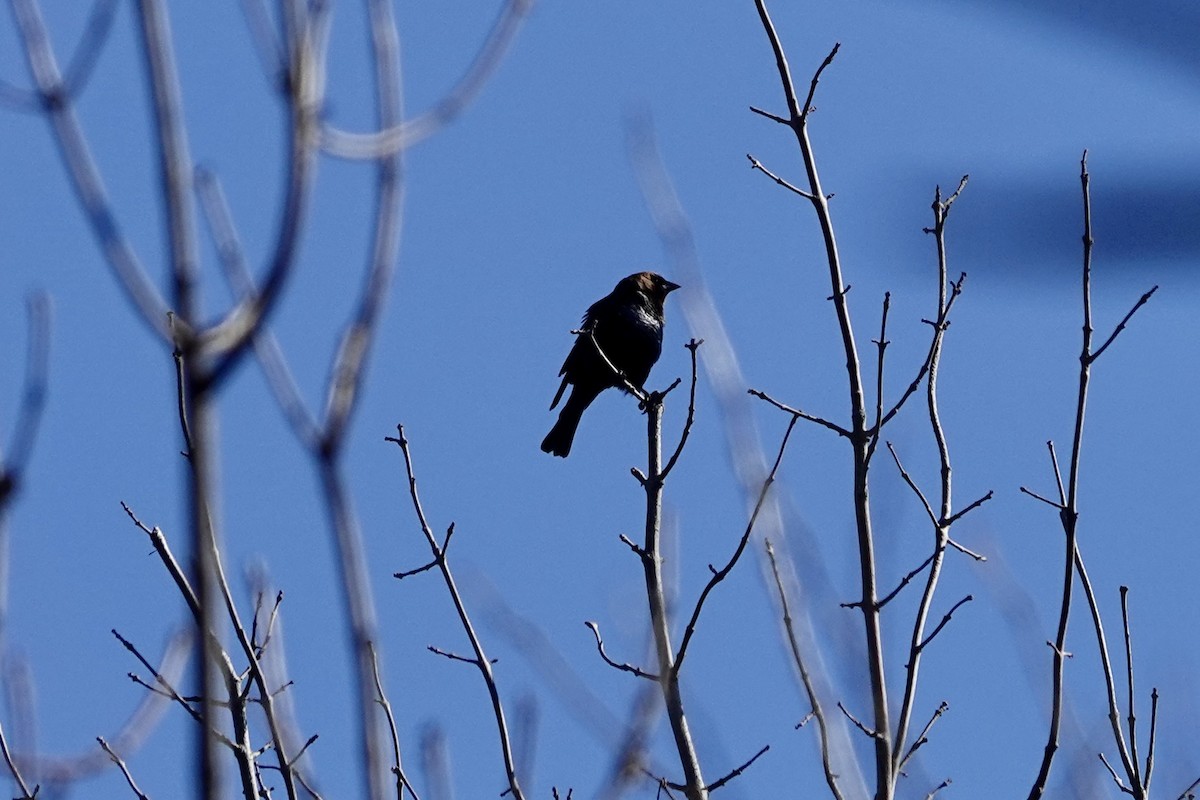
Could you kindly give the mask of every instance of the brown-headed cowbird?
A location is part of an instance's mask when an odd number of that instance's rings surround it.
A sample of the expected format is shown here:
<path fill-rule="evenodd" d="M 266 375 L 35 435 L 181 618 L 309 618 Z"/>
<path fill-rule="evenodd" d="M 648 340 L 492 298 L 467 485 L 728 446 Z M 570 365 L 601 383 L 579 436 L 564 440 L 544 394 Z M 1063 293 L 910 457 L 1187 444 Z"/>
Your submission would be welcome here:
<path fill-rule="evenodd" d="M 583 317 L 582 329 L 559 374 L 564 377 L 550 408 L 556 407 L 570 383 L 573 387 L 556 423 L 541 444 L 542 451 L 564 458 L 569 454 L 575 433 L 583 412 L 605 388 L 625 385 L 597 351 L 596 345 L 629 382 L 638 388 L 642 387 L 661 352 L 664 322 L 664 303 L 668 294 L 680 286 L 653 272 L 640 272 L 622 279 L 611 293 L 591 305 Z"/>

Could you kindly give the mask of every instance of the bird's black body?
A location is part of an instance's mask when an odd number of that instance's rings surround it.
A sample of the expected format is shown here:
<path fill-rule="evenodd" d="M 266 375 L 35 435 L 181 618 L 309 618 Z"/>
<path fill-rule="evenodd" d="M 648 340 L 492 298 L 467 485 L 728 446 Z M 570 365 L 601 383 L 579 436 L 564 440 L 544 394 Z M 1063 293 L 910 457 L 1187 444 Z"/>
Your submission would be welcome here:
<path fill-rule="evenodd" d="M 555 408 L 569 384 L 573 387 L 556 423 L 542 443 L 541 450 L 556 456 L 567 457 L 582 413 L 602 391 L 610 387 L 622 387 L 623 383 L 596 349 L 596 345 L 631 384 L 641 389 L 661 352 L 664 322 L 664 303 L 667 295 L 679 286 L 654 273 L 640 272 L 622 279 L 611 293 L 590 306 L 583 318 L 582 329 L 560 372 L 563 381 L 550 407 Z"/>

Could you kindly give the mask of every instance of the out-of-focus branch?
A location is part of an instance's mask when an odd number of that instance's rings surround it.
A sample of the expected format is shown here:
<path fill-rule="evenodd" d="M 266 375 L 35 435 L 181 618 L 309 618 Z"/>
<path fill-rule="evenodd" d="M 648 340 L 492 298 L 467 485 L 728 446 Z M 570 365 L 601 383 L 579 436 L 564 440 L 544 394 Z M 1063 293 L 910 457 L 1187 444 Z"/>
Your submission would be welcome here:
<path fill-rule="evenodd" d="M 62 93 L 73 100 L 81 94 L 93 72 L 95 64 L 108 38 L 117 4 L 116 0 L 96 0 L 83 33 L 71 57 L 63 79 Z M 40 114 L 44 105 L 43 99 L 36 93 L 12 85 L 5 81 L 0 81 L 0 100 L 13 109 Z"/>
<path fill-rule="evenodd" d="M 453 89 L 430 110 L 403 122 L 381 121 L 380 130 L 365 134 L 346 132 L 326 124 L 321 133 L 323 150 L 334 156 L 352 159 L 376 159 L 396 155 L 401 151 L 435 134 L 455 119 L 476 97 L 496 70 L 534 4 L 534 0 L 507 0 L 491 30 L 467 70 Z"/>
<path fill-rule="evenodd" d="M 0 524 L 8 500 L 19 488 L 24 470 L 29 460 L 45 406 L 47 393 L 51 320 L 51 309 L 49 297 L 43 293 L 36 293 L 27 300 L 28 330 L 24 377 L 20 402 L 10 445 L 5 456 L 0 450 Z M 5 619 L 4 610 L 7 606 L 7 557 L 0 554 L 0 566 L 3 576 L 0 580 L 0 631 Z"/>
<path fill-rule="evenodd" d="M 207 381 L 218 385 L 245 354 L 251 341 L 279 299 L 287 279 L 292 272 L 309 196 L 314 178 L 318 119 L 324 101 L 326 45 L 329 21 L 328 8 L 314 3 L 313 10 L 289 19 L 289 54 L 287 91 L 284 96 L 289 116 L 285 187 L 274 247 L 260 288 L 240 294 L 238 303 L 222 320 L 203 332 L 203 346 L 215 359 Z"/>
<path fill-rule="evenodd" d="M 121 231 L 101 177 L 75 112 L 74 104 L 60 70 L 36 0 L 10 0 L 41 109 L 49 120 L 70 179 L 94 234 L 116 278 L 146 324 L 154 330 L 163 341 L 171 341 L 167 326 L 167 304 L 152 283 L 132 247 Z"/>

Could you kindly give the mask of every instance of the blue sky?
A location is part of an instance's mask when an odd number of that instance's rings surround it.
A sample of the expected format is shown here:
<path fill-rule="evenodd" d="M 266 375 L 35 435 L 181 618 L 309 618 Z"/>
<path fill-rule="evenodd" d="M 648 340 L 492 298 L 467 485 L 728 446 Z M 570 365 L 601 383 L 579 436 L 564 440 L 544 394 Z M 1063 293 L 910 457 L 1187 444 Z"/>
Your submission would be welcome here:
<path fill-rule="evenodd" d="M 389 576 L 427 559 L 408 503 L 399 453 L 382 439 L 405 423 L 434 528 L 456 521 L 455 564 L 511 704 L 534 698 L 540 711 L 532 792 L 546 798 L 552 785 L 594 795 L 608 770 L 614 726 L 631 705 L 635 683 L 599 663 L 583 620 L 597 620 L 613 653 L 636 660 L 644 647 L 640 569 L 616 535 L 641 525 L 640 492 L 627 470 L 643 458 L 643 425 L 630 398 L 604 395 L 588 413 L 567 462 L 540 453 L 558 370 L 581 312 L 628 272 L 671 268 L 643 204 L 625 146 L 629 118 L 647 113 L 695 237 L 703 272 L 749 385 L 830 418 L 845 418 L 845 382 L 818 232 L 808 206 L 747 167 L 746 152 L 793 180 L 803 175 L 792 138 L 747 107 L 784 110 L 774 64 L 752 3 L 573 4 L 542 0 L 483 94 L 459 121 L 409 153 L 401 257 L 347 457 L 382 624 L 385 674 L 411 764 L 430 724 L 445 730 L 459 798 L 498 795 L 504 779 L 482 688 L 472 670 L 428 654 L 426 644 L 465 650 L 445 593 L 430 574 L 398 583 Z M 1162 694 L 1156 785 L 1174 797 L 1200 773 L 1192 731 L 1200 706 L 1195 614 L 1197 430 L 1188 423 L 1200 372 L 1194 349 L 1200 248 L 1200 86 L 1196 50 L 1200 13 L 1186 2 L 1119 3 L 775 3 L 774 14 L 798 80 L 805 81 L 836 41 L 843 47 L 822 81 L 810 127 L 842 246 L 861 351 L 867 355 L 885 289 L 893 292 L 889 385 L 896 393 L 924 349 L 935 267 L 929 208 L 934 186 L 972 177 L 949 222 L 951 271 L 970 275 L 948 336 L 940 388 L 960 504 L 994 488 L 996 499 L 961 522 L 955 537 L 991 558 L 984 566 L 951 557 L 934 615 L 973 593 L 929 652 L 915 719 L 922 722 L 943 698 L 951 704 L 900 790 L 919 798 L 947 776 L 955 781 L 941 796 L 1011 796 L 1028 790 L 1044 741 L 1062 542 L 1054 512 L 1017 492 L 1018 485 L 1051 491 L 1045 440 L 1069 445 L 1079 340 L 1079 154 L 1090 149 L 1095 233 L 1095 327 L 1106 333 L 1150 284 L 1163 287 L 1096 367 L 1085 443 L 1080 544 L 1103 602 L 1110 641 L 1119 629 L 1117 585 L 1131 586 L 1142 705 L 1152 685 Z M 70 190 L 44 120 L 6 108 L 0 119 L 0 434 L 11 435 L 24 353 L 24 296 L 44 289 L 55 305 L 49 406 L 22 492 L 7 519 L 11 543 L 7 661 L 27 664 L 36 682 L 38 748 L 53 755 L 82 752 L 119 725 L 141 694 L 124 675 L 138 667 L 108 632 L 114 627 L 153 654 L 186 619 L 183 604 L 119 501 L 185 545 L 171 355 L 151 338 L 113 282 Z M 222 516 L 232 570 L 263 563 L 283 591 L 286 643 L 302 730 L 322 734 L 310 757 L 328 796 L 356 796 L 348 667 L 327 529 L 314 474 L 275 409 L 256 365 L 243 365 L 220 399 Z M 771 751 L 720 794 L 733 799 L 822 791 L 812 729 L 792 730 L 808 709 L 788 665 L 758 546 L 710 601 L 684 677 L 702 760 L 715 778 L 770 743 Z M 264 262 L 278 212 L 282 119 L 235 2 L 172 6 L 192 154 L 221 178 L 252 264 Z M 823 429 L 800 426 L 780 474 L 788 552 L 804 587 L 838 699 L 865 710 L 858 617 L 837 607 L 856 591 L 847 450 Z M 366 259 L 372 178 L 369 166 L 323 158 L 297 274 L 272 322 L 308 400 L 319 403 L 331 353 Z M 78 108 L 124 229 L 157 281 L 164 275 L 163 230 L 132 9 L 124 4 Z M 669 565 L 685 609 L 746 522 L 713 396 L 703 388 L 694 437 L 666 492 L 679 552 Z M 450 0 L 435 7 L 400 6 L 407 112 L 423 111 L 454 83 L 496 14 L 492 5 Z M 1113 753 L 1085 608 L 1077 606 L 1068 643 L 1069 722 L 1052 782 L 1053 796 L 1116 796 L 1094 753 Z M 920 507 L 883 458 L 873 488 L 882 583 L 890 586 L 924 557 L 929 535 Z M 370 86 L 361 8 L 349 3 L 334 11 L 328 119 L 357 131 L 370 125 Z M 151 797 L 187 796 L 190 721 L 175 709 L 129 765 Z M 936 453 L 915 405 L 887 431 L 912 473 L 931 489 Z M 674 299 L 655 385 L 686 374 L 688 329 Z M 516 617 L 534 624 L 593 699 L 555 688 L 549 657 L 514 634 Z M 75 2 L 42 3 L 59 52 L 72 46 L 84 22 Z M 892 681 L 900 681 L 910 595 L 885 614 Z M 0 78 L 28 85 L 10 14 L 0 21 Z M 775 448 L 787 420 L 753 405 L 764 449 Z M 229 301 L 207 244 L 205 302 L 215 311 Z M 112 771 L 79 787 L 76 796 L 123 796 Z M 667 428 L 678 428 L 684 408 L 675 396 Z M 672 763 L 664 736 L 654 763 Z"/>

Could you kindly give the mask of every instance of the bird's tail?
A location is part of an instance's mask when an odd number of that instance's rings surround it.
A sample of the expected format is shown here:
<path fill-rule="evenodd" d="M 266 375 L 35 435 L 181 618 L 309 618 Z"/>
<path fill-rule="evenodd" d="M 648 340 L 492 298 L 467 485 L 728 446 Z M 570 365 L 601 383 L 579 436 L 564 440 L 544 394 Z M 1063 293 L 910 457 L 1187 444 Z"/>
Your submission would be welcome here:
<path fill-rule="evenodd" d="M 574 391 L 564 406 L 556 422 L 541 444 L 541 450 L 552 455 L 565 458 L 569 454 L 577 428 L 583 412 L 587 407 L 588 403 L 579 403 Z"/>

